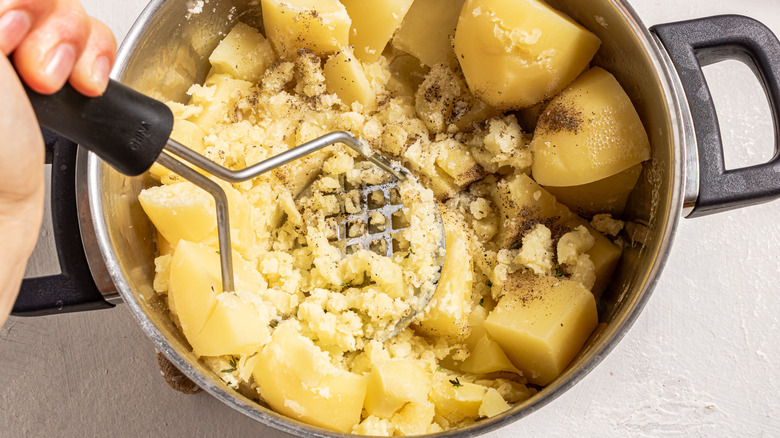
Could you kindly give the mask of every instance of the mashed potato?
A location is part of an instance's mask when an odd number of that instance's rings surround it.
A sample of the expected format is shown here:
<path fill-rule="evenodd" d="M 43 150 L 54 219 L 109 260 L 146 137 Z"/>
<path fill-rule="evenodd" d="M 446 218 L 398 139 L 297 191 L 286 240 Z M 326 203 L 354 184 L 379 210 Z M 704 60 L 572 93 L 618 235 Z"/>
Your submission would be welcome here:
<path fill-rule="evenodd" d="M 389 175 L 343 145 L 332 146 L 249 181 L 233 185 L 214 179 L 228 193 L 236 291 L 222 291 L 213 199 L 192 184 L 156 165 L 150 173 L 161 184 L 142 191 L 139 201 L 159 231 L 154 290 L 167 297 L 171 315 L 202 360 L 231 387 L 285 415 L 329 430 L 383 436 L 424 434 L 450 429 L 500 414 L 534 394 L 569 363 L 596 325 L 595 294 L 604 289 L 621 250 L 528 177 L 533 160 L 529 132 L 524 131 L 514 115 L 501 113 L 472 95 L 460 71 L 445 63 L 426 68 L 408 54 L 389 47 L 375 62 L 361 63 L 349 49 L 312 44 L 304 32 L 295 39 L 286 34 L 283 54 L 252 27 L 239 23 L 209 58 L 214 67 L 205 83 L 192 86 L 188 103 L 169 103 L 177 121 L 172 136 L 220 165 L 235 169 L 247 167 L 332 131 L 347 131 L 415 174 L 394 191 L 360 191 L 361 184 L 386 184 Z M 277 24 L 287 13 L 302 17 L 316 1 L 262 1 Z M 446 239 L 446 257 L 434 296 L 423 310 L 417 308 L 419 291 L 432 291 L 442 262 L 438 248 Z M 381 341 L 399 319 L 419 309 L 412 325 L 388 340 Z M 325 14 L 342 28 L 349 13 L 334 0 Z M 323 16 L 308 14 L 304 20 L 319 32 L 327 32 Z M 355 239 L 379 235 L 368 244 L 339 244 L 337 237 Z"/>

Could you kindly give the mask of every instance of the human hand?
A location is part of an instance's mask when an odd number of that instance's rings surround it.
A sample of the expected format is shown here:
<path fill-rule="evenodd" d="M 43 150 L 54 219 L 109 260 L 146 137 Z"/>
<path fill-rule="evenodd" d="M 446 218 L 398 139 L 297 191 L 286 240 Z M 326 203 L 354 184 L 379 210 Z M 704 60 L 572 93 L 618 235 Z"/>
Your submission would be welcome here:
<path fill-rule="evenodd" d="M 76 0 L 0 0 L 0 49 L 5 56 L 13 53 L 14 68 L 6 57 L 0 58 L 0 96 L 4 96 L 0 109 L 0 211 L 0 228 L 3 237 L 0 241 L 0 326 L 4 323 L 15 301 L 28 259 L 36 243 L 42 217 L 44 190 L 44 148 L 39 125 L 19 78 L 40 94 L 50 94 L 59 90 L 67 81 L 78 91 L 88 96 L 97 96 L 103 93 L 108 83 L 108 75 L 115 59 L 116 43 L 111 31 L 102 23 L 88 16 Z"/>

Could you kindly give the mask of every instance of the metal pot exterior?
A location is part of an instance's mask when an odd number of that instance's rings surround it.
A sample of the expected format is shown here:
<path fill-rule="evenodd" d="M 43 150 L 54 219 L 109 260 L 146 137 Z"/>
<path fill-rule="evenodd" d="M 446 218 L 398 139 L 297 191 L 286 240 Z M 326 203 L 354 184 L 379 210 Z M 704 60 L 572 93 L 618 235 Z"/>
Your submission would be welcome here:
<path fill-rule="evenodd" d="M 552 400 L 581 379 L 603 359 L 628 330 L 648 298 L 664 264 L 683 204 L 684 187 L 692 187 L 696 184 L 685 184 L 685 148 L 691 145 L 690 115 L 677 76 L 660 45 L 628 5 L 618 0 L 580 1 L 550 0 L 550 4 L 566 13 L 598 35 L 603 44 L 593 63 L 615 74 L 630 96 L 644 122 L 652 147 L 652 159 L 644 165 L 644 171 L 627 207 L 626 247 L 612 283 L 599 304 L 600 325 L 579 355 L 561 376 L 533 397 L 492 419 L 481 421 L 469 427 L 435 434 L 442 437 L 472 436 L 487 432 L 529 414 Z M 120 174 L 92 155 L 86 159 L 86 171 L 79 176 L 88 192 L 89 212 L 107 273 L 146 333 L 172 362 L 200 386 L 227 404 L 258 421 L 292 434 L 313 437 L 342 437 L 346 435 L 309 426 L 285 417 L 234 392 L 200 362 L 168 315 L 167 305 L 152 291 L 156 232 L 136 200 L 140 191 L 154 182 L 147 177 L 130 178 Z M 133 26 L 119 52 L 113 78 L 139 91 L 160 100 L 184 100 L 190 84 L 203 82 L 208 71 L 208 56 L 222 37 L 239 20 L 261 28 L 262 22 L 256 2 L 234 0 L 209 3 L 203 13 L 189 13 L 186 0 L 153 0 Z"/>

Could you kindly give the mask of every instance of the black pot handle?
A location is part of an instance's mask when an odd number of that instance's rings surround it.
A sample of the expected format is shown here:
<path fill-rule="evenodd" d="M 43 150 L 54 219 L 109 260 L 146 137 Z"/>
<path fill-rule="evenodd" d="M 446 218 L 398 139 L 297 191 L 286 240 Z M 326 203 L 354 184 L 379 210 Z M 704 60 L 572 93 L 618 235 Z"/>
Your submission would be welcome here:
<path fill-rule="evenodd" d="M 51 209 L 53 230 L 61 274 L 35 278 L 24 279 L 17 299 L 11 314 L 18 316 L 33 316 L 114 307 L 104 300 L 93 280 L 85 254 L 80 232 L 76 206 L 75 171 L 77 146 L 78 145 L 43 128 L 46 151 L 47 163 L 52 163 L 51 188 Z"/>
<path fill-rule="evenodd" d="M 780 151 L 778 147 L 780 134 L 780 43 L 772 31 L 758 21 L 744 16 L 724 15 L 654 26 L 650 29 L 656 34 L 665 47 L 681 79 L 692 114 L 698 150 L 699 168 L 699 197 L 690 217 L 696 217 L 769 201 L 780 197 Z M 772 110 L 775 127 L 775 155 L 768 163 L 743 168 L 726 170 L 719 124 L 711 95 L 701 67 L 728 59 L 740 60 L 752 68 L 765 90 Z"/>

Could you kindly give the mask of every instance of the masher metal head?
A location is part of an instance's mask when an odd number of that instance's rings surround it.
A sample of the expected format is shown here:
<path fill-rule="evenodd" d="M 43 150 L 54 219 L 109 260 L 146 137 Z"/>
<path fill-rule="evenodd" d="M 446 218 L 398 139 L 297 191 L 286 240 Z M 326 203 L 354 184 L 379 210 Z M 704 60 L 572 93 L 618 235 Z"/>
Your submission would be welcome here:
<path fill-rule="evenodd" d="M 373 151 L 349 132 L 337 131 L 327 134 L 249 167 L 239 170 L 231 170 L 208 159 L 170 138 L 157 160 L 158 163 L 210 193 L 215 198 L 223 291 L 235 291 L 233 269 L 229 214 L 227 197 L 223 189 L 215 182 L 180 160 L 185 161 L 227 182 L 234 183 L 246 181 L 331 145 L 338 143 L 346 145 L 392 176 L 391 180 L 377 184 L 361 184 L 355 188 L 359 194 L 360 211 L 338 215 L 338 231 L 333 241 L 346 255 L 357 249 L 369 249 L 383 256 L 391 256 L 398 246 L 393 241 L 392 234 L 409 225 L 395 218 L 403 207 L 397 194 L 399 184 L 412 174 L 398 163 L 393 163 Z M 393 337 L 409 325 L 417 314 L 424 309 L 436 289 L 415 287 L 414 301 L 406 314 L 400 315 L 393 327 L 382 333 L 377 340 L 383 341 Z M 436 286 L 439 280 L 446 250 L 441 215 L 437 204 L 435 208 L 436 221 L 442 232 L 439 251 L 434 260 L 436 267 L 431 283 Z M 384 227 L 371 225 L 371 215 L 381 214 L 387 222 Z M 366 226 L 361 232 L 350 235 L 351 226 Z M 372 193 L 382 193 L 383 203 L 372 198 Z M 306 196 L 309 187 L 301 195 Z"/>

